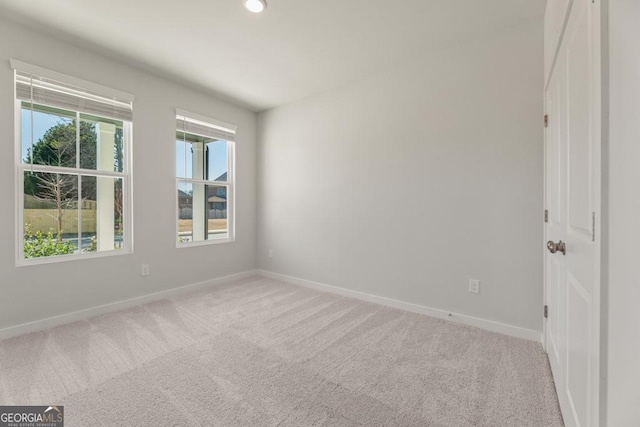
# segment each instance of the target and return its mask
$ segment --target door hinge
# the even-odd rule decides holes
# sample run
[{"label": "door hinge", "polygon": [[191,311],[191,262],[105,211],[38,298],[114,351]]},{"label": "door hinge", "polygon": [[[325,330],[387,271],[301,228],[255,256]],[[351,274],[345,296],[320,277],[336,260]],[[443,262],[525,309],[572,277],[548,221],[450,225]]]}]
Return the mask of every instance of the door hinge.
[{"label": "door hinge", "polygon": [[548,223],[549,218],[549,214],[548,210],[545,210],[544,213],[544,222],[547,223]]},{"label": "door hinge", "polygon": [[544,307],[544,318],[548,318],[548,307],[546,304]]},{"label": "door hinge", "polygon": [[595,212],[592,212],[592,242],[595,242],[595,232],[596,216]]},{"label": "door hinge", "polygon": [[548,120],[548,115],[545,114],[544,117],[544,127],[547,128],[548,126],[549,118]]}]

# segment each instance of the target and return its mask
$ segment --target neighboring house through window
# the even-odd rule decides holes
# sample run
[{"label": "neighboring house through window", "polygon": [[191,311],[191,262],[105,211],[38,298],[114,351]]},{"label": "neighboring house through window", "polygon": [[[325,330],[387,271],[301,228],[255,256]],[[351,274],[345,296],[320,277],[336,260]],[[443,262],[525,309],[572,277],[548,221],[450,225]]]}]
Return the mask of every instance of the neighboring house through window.
[{"label": "neighboring house through window", "polygon": [[233,177],[235,126],[181,110],[176,111],[176,179],[177,201],[177,238],[178,246],[188,246],[198,242],[205,243],[216,243],[234,241],[234,186]]},{"label": "neighboring house through window", "polygon": [[133,96],[128,94],[38,67],[12,60],[11,64],[15,71],[16,107],[16,148],[18,229],[17,233],[18,263],[29,263],[131,252],[130,171],[130,156],[132,109]]}]

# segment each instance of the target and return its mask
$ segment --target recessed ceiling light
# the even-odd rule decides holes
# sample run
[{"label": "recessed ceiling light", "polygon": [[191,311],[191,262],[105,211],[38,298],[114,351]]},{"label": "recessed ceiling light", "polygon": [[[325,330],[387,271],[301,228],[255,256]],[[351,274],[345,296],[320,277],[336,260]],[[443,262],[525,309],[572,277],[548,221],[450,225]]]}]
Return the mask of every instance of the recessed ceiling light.
[{"label": "recessed ceiling light", "polygon": [[267,7],[266,0],[244,0],[245,7],[250,11],[254,13],[259,13],[261,12]]}]

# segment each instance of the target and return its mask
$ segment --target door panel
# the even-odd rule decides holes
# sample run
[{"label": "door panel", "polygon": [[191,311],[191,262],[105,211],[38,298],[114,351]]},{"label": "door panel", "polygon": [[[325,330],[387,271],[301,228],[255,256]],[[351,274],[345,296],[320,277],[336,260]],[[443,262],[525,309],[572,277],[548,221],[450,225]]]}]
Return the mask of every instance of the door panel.
[{"label": "door panel", "polygon": [[572,17],[575,25],[569,29],[566,38],[566,56],[568,99],[568,167],[569,176],[567,206],[568,210],[568,224],[571,231],[590,240],[591,236],[591,209],[592,205],[591,196],[591,161],[590,108],[591,82],[589,45],[588,16],[584,1],[579,1],[579,7],[572,12],[578,15]]},{"label": "door panel", "polygon": [[545,94],[545,108],[550,120],[545,135],[545,201],[550,220],[545,224],[545,240],[566,243],[566,254],[547,252],[545,258],[545,301],[549,313],[545,327],[545,344],[566,426],[594,427],[598,425],[599,361],[599,240],[594,232],[595,216],[599,214],[600,169],[599,162],[600,139],[599,134],[599,52],[594,40],[599,40],[599,4],[588,0],[574,0],[557,58]]},{"label": "door panel", "polygon": [[590,339],[590,325],[591,299],[588,293],[572,275],[568,272],[567,277],[567,326],[568,330],[567,345],[566,393],[576,425],[583,426],[587,425],[590,385],[589,381],[590,361],[589,343]]}]

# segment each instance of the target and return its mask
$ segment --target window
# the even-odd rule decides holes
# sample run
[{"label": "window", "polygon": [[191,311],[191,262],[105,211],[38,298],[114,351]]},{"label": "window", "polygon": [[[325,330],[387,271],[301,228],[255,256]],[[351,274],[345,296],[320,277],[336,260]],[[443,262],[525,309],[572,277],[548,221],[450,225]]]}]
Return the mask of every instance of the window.
[{"label": "window", "polygon": [[235,126],[179,110],[176,114],[176,183],[177,205],[177,246],[189,246],[198,243],[216,243],[234,241],[234,186],[233,177]]},{"label": "window", "polygon": [[18,264],[131,252],[130,179],[130,156],[132,108],[133,96],[28,64],[12,60],[11,64],[15,71],[16,109],[16,148],[18,230],[17,234]]}]

